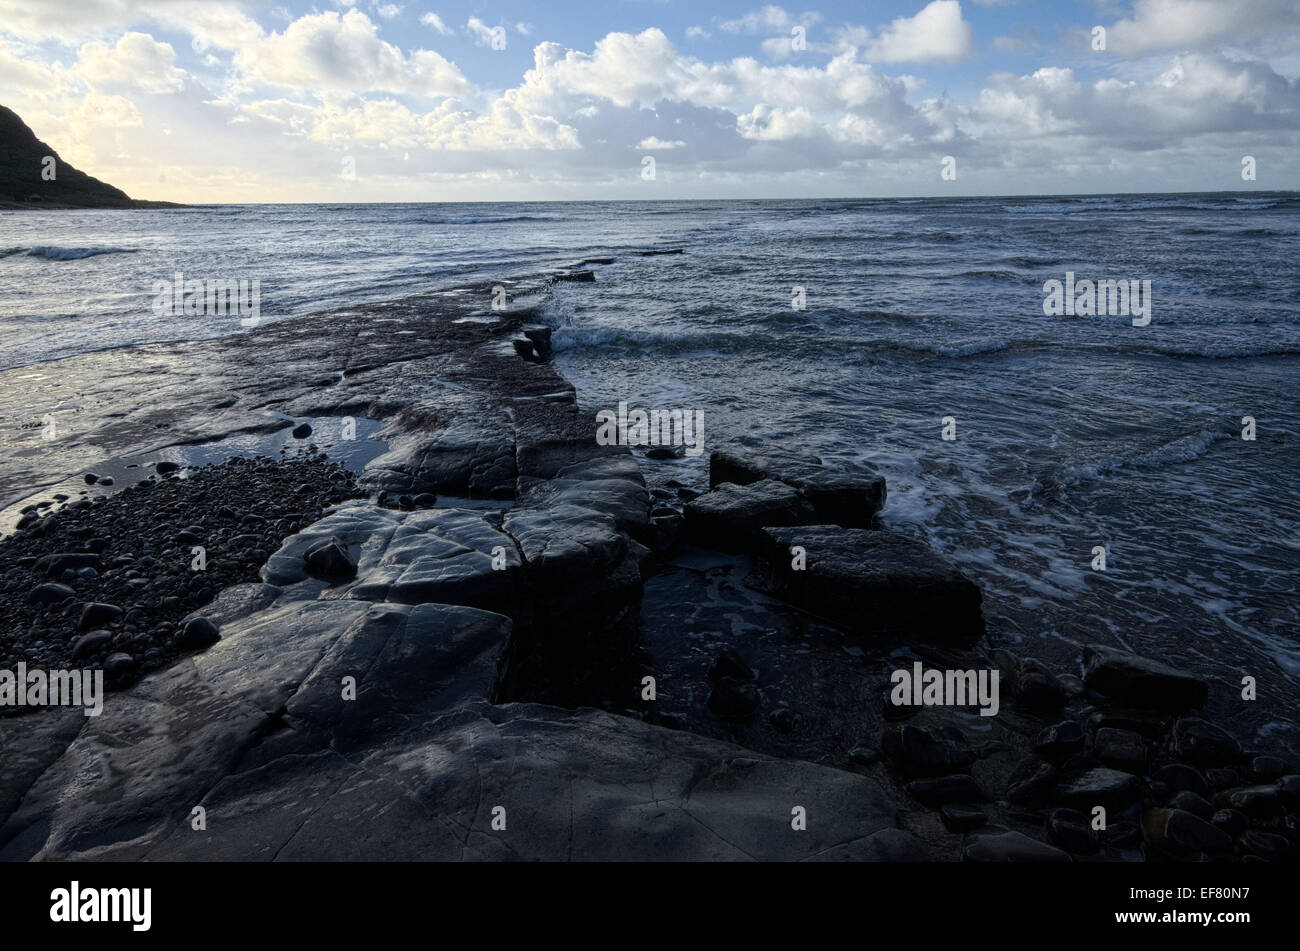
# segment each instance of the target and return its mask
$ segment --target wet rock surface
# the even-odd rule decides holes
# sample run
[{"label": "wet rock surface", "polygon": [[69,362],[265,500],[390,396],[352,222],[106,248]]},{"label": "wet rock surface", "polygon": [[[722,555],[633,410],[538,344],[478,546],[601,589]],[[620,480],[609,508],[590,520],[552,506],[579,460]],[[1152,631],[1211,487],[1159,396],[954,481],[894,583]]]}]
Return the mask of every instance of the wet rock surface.
[{"label": "wet rock surface", "polygon": [[[78,357],[92,409],[139,393],[137,406],[89,415],[85,427],[35,461],[14,461],[36,486],[60,475],[82,483],[86,498],[15,513],[22,529],[1,543],[5,610],[23,612],[2,660],[104,667],[114,682],[100,718],[61,708],[0,719],[0,859],[859,859],[893,861],[1284,861],[1295,857],[1300,780],[1290,754],[1237,731],[1212,713],[1221,686],[1080,636],[1072,665],[1052,667],[1030,658],[969,581],[918,538],[874,528],[887,494],[879,476],[792,453],[716,452],[704,483],[648,487],[631,452],[594,443],[594,418],[576,405],[573,389],[546,365],[551,338],[529,312],[458,324],[447,304],[411,299],[303,328],[277,324],[236,339]],[[121,458],[161,446],[276,433],[302,444],[303,459],[239,461],[197,470],[154,464],[147,488],[122,477]],[[1000,706],[992,717],[967,703],[900,705],[890,699],[891,673],[913,666],[999,672]],[[311,447],[351,417],[373,420],[384,448],[351,473],[315,456]],[[168,560],[201,545],[240,571],[154,594],[153,580],[184,574]],[[197,804],[208,810],[210,832],[195,832],[186,819]],[[792,567],[792,546],[804,548],[805,567]]]},{"label": "wet rock surface", "polygon": [[855,631],[954,643],[973,643],[984,633],[980,589],[946,560],[915,539],[897,533],[816,525],[791,528],[764,528],[760,555],[769,591]]}]

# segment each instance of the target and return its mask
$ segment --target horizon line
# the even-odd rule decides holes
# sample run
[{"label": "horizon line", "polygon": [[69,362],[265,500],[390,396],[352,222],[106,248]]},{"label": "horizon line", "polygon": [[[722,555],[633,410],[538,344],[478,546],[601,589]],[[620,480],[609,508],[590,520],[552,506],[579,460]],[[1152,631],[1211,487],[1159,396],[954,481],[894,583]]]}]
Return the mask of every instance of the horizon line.
[{"label": "horizon line", "polygon": [[[1283,194],[1300,195],[1300,189],[1291,188],[1269,189],[1243,189],[1191,191],[1132,191],[1053,193],[991,194],[876,196],[787,196],[695,198],[691,197],[663,198],[586,198],[438,200],[350,201],[230,201],[166,202],[181,208],[196,208],[236,206],[305,206],[328,205],[359,206],[408,205],[537,204],[617,203],[711,202],[846,201],[998,200],[1054,199],[1093,197],[1186,196],[1236,194],[1278,195]],[[45,210],[147,210],[148,209],[81,208]],[[150,202],[157,200],[132,198],[133,201]]]}]

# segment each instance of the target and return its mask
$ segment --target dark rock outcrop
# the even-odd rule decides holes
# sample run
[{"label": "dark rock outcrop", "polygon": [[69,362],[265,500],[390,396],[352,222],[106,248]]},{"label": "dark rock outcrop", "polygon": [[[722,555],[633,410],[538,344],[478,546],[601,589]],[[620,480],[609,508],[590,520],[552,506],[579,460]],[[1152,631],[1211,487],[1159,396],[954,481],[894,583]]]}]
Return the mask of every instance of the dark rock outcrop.
[{"label": "dark rock outcrop", "polygon": [[688,503],[685,508],[685,527],[688,538],[699,544],[722,551],[737,552],[751,550],[761,544],[761,530],[768,526],[789,526],[809,523],[813,517],[813,509],[792,486],[772,480],[762,480],[742,486],[730,483],[723,483]]},{"label": "dark rock outcrop", "polygon": [[1154,708],[1178,712],[1204,706],[1209,686],[1199,678],[1157,661],[1103,645],[1094,644],[1085,647],[1085,682],[1089,688],[1109,697],[1118,704],[1140,708]]},{"label": "dark rock outcrop", "polygon": [[793,487],[813,507],[815,522],[850,527],[871,527],[886,498],[886,487],[884,478],[868,470],[838,470],[825,467],[816,462],[786,453],[745,454],[732,451],[718,451],[711,454],[709,473],[711,489],[726,483],[747,485],[765,480],[777,481]]},{"label": "dark rock outcrop", "polygon": [[[821,526],[763,529],[764,543],[759,553],[768,590],[814,613],[827,618],[855,632],[913,637],[939,643],[971,644],[984,633],[981,590],[949,561],[914,538],[891,532]],[[806,564],[798,569],[792,551],[797,546],[806,552]]]}]

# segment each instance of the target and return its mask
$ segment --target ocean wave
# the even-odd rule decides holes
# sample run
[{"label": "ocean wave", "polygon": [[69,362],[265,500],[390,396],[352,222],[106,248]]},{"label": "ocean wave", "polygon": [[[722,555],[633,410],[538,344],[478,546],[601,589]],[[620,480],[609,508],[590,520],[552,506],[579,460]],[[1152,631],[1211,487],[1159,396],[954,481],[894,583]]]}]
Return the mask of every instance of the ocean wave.
[{"label": "ocean wave", "polygon": [[458,225],[499,224],[525,222],[544,222],[565,221],[570,219],[558,216],[517,215],[499,216],[458,216],[454,215],[442,217],[424,217],[412,219],[412,223],[416,224],[437,225]]},{"label": "ocean wave", "polygon": [[984,269],[986,270],[969,270],[962,273],[963,278],[982,279],[1034,285],[1038,283],[1036,278],[1028,277],[1008,271],[1002,270]]},{"label": "ocean wave", "polygon": [[980,339],[961,341],[950,344],[928,343],[887,339],[853,340],[846,342],[854,348],[871,355],[901,354],[955,358],[962,358],[1007,352],[1013,350],[1026,350],[1043,346],[1032,342]]},{"label": "ocean wave", "polygon": [[1121,470],[1151,470],[1191,462],[1205,455],[1215,443],[1230,439],[1235,434],[1222,430],[1202,430],[1185,435],[1153,448],[1094,463],[1067,467],[1057,475],[1044,478],[1034,488],[1036,494],[1044,489],[1051,490],[1076,486]]},{"label": "ocean wave", "polygon": [[553,347],[555,351],[615,349],[635,354],[651,350],[662,353],[677,354],[702,351],[736,352],[749,349],[769,338],[751,333],[712,332],[687,334],[676,332],[633,330],[613,327],[591,328],[562,327],[557,330],[553,339]]},{"label": "ocean wave", "polygon": [[1018,267],[1031,268],[1055,266],[1062,264],[1063,260],[1055,257],[1047,258],[1039,258],[1028,256],[1012,256],[1003,259],[1005,263]]},{"label": "ocean wave", "polygon": [[0,249],[0,258],[21,255],[59,261],[77,260],[100,255],[119,253],[136,253],[139,249],[131,248],[96,247],[82,248],[69,248],[50,246],[38,246],[29,248],[24,247]]}]

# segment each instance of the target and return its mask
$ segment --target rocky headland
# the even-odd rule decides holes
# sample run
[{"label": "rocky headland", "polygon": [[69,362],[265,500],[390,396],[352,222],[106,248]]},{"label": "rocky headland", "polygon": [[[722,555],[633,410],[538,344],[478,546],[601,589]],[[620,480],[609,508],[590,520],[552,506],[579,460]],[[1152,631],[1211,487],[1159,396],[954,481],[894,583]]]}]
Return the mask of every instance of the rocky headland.
[{"label": "rocky headland", "polygon": [[[660,459],[596,442],[594,416],[550,365],[550,332],[529,309],[488,312],[489,287],[266,325],[236,337],[90,353],[0,377],[0,411],[26,423],[9,445],[0,517],[0,666],[103,669],[111,690],[98,717],[71,708],[7,709],[0,718],[0,856],[4,860],[681,859],[1061,861],[1286,860],[1300,845],[1300,774],[1284,754],[1247,748],[1204,712],[1210,692],[1236,690],[1100,643],[1063,670],[990,646],[980,587],[918,540],[879,527],[888,487],[876,472],[832,469],[804,453],[715,447],[704,485],[644,477]],[[930,669],[999,671],[1002,691],[996,716],[965,706],[899,706],[891,700],[891,673],[918,664]],[[61,435],[43,442],[36,430],[53,413]],[[579,266],[555,279],[586,280]]]},{"label": "rocky headland", "polygon": [[180,207],[172,203],[132,199],[123,191],[83,172],[63,160],[53,148],[40,140],[13,110],[0,104],[0,210],[38,209]]}]

